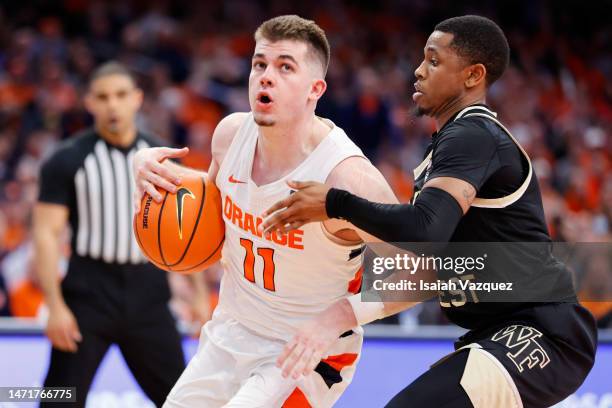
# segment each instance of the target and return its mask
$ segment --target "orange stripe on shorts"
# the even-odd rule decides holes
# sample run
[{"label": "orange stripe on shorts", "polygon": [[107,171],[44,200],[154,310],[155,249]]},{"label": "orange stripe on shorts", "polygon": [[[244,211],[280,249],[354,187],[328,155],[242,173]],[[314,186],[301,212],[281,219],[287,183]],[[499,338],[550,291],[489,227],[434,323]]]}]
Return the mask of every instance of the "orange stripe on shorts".
[{"label": "orange stripe on shorts", "polygon": [[312,408],[308,401],[306,397],[300,389],[296,387],[290,396],[287,398],[281,408]]},{"label": "orange stripe on shorts", "polygon": [[322,362],[326,363],[335,369],[339,372],[345,367],[352,365],[356,360],[359,354],[353,353],[345,353],[340,355],[330,356],[325,359],[321,360]]},{"label": "orange stripe on shorts", "polygon": [[348,283],[348,292],[355,294],[359,293],[362,283],[363,265],[355,274],[354,278]]}]

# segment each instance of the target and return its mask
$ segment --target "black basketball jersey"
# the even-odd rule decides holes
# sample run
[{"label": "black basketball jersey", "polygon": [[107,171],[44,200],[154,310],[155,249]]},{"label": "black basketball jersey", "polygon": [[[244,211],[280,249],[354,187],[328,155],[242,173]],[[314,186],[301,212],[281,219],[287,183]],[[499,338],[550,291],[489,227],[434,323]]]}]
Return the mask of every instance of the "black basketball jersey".
[{"label": "black basketball jersey", "polygon": [[[443,176],[461,179],[471,184],[475,189],[479,198],[492,198],[503,197],[517,190],[528,174],[527,163],[517,146],[503,130],[495,122],[482,116],[464,116],[458,119],[454,115],[438,132],[434,133],[426,154],[432,153],[430,166],[415,180],[415,197],[427,180]],[[549,242],[550,238],[546,225],[539,187],[535,175],[531,179],[526,191],[516,202],[504,208],[480,208],[472,206],[468,212],[463,216],[451,238],[452,242]],[[475,105],[467,114],[478,113],[493,116],[492,112],[484,105]]]},{"label": "black basketball jersey", "polygon": [[132,230],[134,182],[132,168],[133,157],[136,151],[141,148],[160,145],[155,139],[139,132],[133,143],[127,147],[114,146],[98,135],[92,128],[62,142],[56,151],[43,163],[40,174],[40,184],[39,201],[64,205],[69,208],[69,221],[72,231],[71,247],[73,255],[88,258],[110,264],[141,264],[147,262],[137,244]]},{"label": "black basketball jersey", "polygon": [[[454,251],[454,255],[482,256],[483,249],[476,245],[461,247],[461,243],[509,243],[488,246],[489,263],[495,259],[497,263],[474,274],[476,282],[502,282],[510,280],[530,288],[530,299],[541,305],[548,302],[576,302],[571,276],[566,267],[552,256],[549,236],[545,221],[541,197],[536,177],[527,156],[513,139],[495,119],[496,115],[483,105],[475,105],[465,109],[450,119],[433,137],[425,156],[432,158],[423,163],[415,182],[415,198],[428,180],[438,177],[452,177],[466,181],[475,188],[477,198],[467,213],[462,217],[450,240],[449,251]],[[456,291],[440,291],[440,304],[444,312],[451,321],[465,328],[474,329],[490,327],[511,319],[513,313],[534,306],[522,298],[525,294],[515,292],[517,300],[500,301],[494,298],[498,293],[490,293],[488,298],[475,299],[468,290],[458,299]],[[453,271],[438,270],[438,279],[446,280],[456,275]],[[534,286],[529,282],[553,282]]]}]

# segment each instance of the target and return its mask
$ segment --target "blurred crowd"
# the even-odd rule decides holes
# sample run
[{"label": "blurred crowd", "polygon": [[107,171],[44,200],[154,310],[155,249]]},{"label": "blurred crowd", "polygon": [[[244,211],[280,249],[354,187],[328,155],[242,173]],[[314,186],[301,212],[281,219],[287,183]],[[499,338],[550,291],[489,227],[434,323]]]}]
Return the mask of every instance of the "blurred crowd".
[{"label": "blurred crowd", "polygon": [[[206,169],[210,161],[210,138],[217,121],[230,112],[248,110],[247,83],[255,27],[273,15],[295,13],[315,20],[326,32],[333,48],[327,81],[329,87],[316,112],[340,125],[382,171],[402,202],[412,195],[412,169],[418,165],[433,129],[431,120],[414,116],[412,102],[414,71],[422,59],[423,45],[436,23],[449,16],[473,13],[485,15],[497,21],[506,32],[511,46],[511,67],[491,89],[488,102],[529,153],[541,187],[549,230],[556,241],[609,242],[612,232],[612,167],[611,156],[612,113],[612,31],[606,20],[605,2],[595,3],[540,1],[480,1],[469,2],[406,0],[370,2],[330,0],[324,3],[236,0],[196,2],[180,1],[67,1],[2,2],[0,9],[0,315],[44,316],[44,303],[32,269],[32,249],[29,228],[32,207],[36,199],[39,164],[60,141],[92,123],[81,102],[90,72],[97,64],[114,58],[132,68],[146,96],[138,127],[163,139],[169,145],[188,146],[192,149],[184,164]],[[179,276],[172,276],[175,292],[174,311],[187,320],[189,289]],[[401,318],[406,324],[443,323],[440,314],[425,306]],[[610,321],[610,306],[600,303],[592,309],[602,321]],[[608,274],[612,269],[610,257],[602,256],[597,267]],[[591,283],[580,290],[598,291],[597,270]],[[207,281],[214,290],[220,271],[208,275]]]}]

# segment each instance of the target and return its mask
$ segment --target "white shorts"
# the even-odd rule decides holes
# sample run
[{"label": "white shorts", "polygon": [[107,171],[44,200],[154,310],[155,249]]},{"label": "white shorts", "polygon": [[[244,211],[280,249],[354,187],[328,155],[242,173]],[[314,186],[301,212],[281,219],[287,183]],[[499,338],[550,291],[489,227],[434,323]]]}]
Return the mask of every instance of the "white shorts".
[{"label": "white shorts", "polygon": [[361,329],[341,337],[311,375],[296,380],[283,378],[275,363],[286,342],[262,337],[227,315],[217,310],[213,318],[202,329],[198,350],[169,394],[164,405],[165,408],[215,408],[220,407],[243,408],[308,407],[323,408],[330,407],[335,403],[352,379],[360,354],[363,338]]}]

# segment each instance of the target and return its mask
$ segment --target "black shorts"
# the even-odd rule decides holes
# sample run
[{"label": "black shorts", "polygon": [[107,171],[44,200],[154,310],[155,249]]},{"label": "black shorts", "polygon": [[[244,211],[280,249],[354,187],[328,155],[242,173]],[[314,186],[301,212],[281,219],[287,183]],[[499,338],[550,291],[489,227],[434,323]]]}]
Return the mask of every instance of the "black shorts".
[{"label": "black shorts", "polygon": [[549,407],[563,400],[577,390],[593,367],[597,341],[595,323],[592,317],[585,309],[576,304],[539,305],[523,310],[517,317],[524,316],[525,320],[515,320],[498,327],[479,332],[469,332],[456,343],[457,350],[432,365],[430,369],[392,399],[387,407],[473,407]]}]

